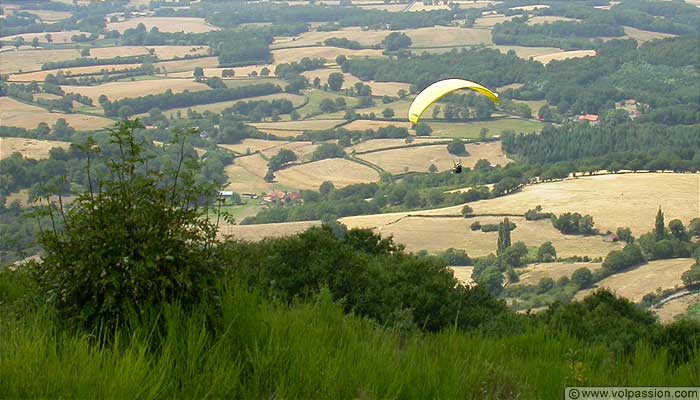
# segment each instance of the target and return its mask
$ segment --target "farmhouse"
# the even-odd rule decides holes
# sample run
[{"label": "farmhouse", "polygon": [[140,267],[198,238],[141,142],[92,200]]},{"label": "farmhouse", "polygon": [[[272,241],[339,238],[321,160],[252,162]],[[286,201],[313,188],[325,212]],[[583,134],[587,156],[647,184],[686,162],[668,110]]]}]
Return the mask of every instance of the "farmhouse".
[{"label": "farmhouse", "polygon": [[586,114],[584,115],[580,115],[576,117],[576,120],[580,122],[587,122],[591,125],[597,125],[599,122],[599,116],[594,114]]},{"label": "farmhouse", "polygon": [[298,192],[290,192],[272,191],[263,197],[263,201],[270,203],[279,203],[283,202],[288,203],[295,201],[301,200],[301,194]]}]

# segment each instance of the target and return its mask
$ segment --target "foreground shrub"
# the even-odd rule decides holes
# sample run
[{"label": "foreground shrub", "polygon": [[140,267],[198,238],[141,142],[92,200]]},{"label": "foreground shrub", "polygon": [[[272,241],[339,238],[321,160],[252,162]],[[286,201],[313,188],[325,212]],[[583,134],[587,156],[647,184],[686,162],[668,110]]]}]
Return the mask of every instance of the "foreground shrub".
[{"label": "foreground shrub", "polygon": [[[144,159],[134,131],[141,127],[140,123],[124,121],[111,134],[113,142],[119,147],[121,158],[108,162],[110,177],[103,180],[90,180],[91,187],[88,193],[79,196],[68,211],[48,209],[51,219],[62,218],[65,229],[44,231],[39,238],[47,255],[33,267],[41,289],[62,318],[87,327],[99,324],[112,328],[125,320],[127,314],[140,311],[152,304],[177,300],[185,307],[199,301],[212,286],[215,269],[215,229],[196,204],[206,190],[192,184],[192,171],[182,166],[186,161],[182,156],[172,174],[143,172]],[[89,143],[84,148],[88,153],[87,175],[94,174],[90,163],[99,150]]]}]

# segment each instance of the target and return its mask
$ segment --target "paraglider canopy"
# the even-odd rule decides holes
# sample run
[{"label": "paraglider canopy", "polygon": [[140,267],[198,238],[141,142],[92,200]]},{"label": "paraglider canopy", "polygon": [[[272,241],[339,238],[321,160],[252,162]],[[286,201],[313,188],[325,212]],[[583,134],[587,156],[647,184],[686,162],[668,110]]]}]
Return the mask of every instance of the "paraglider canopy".
[{"label": "paraglider canopy", "polygon": [[499,101],[498,94],[479,84],[471,81],[460,79],[446,79],[432,84],[419,93],[411,104],[408,117],[410,122],[414,124],[418,123],[421,115],[428,107],[446,95],[454,91],[461,89],[469,89],[477,92],[485,96],[498,105]]}]

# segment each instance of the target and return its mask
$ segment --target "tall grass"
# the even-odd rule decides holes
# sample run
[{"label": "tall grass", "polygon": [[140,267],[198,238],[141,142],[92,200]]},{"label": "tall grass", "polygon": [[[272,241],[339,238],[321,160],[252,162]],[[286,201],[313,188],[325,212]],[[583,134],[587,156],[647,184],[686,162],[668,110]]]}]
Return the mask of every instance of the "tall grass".
[{"label": "tall grass", "polygon": [[204,306],[190,313],[178,306],[164,306],[119,332],[107,342],[96,336],[64,330],[49,309],[41,308],[29,315],[0,317],[0,398],[216,398],[220,397],[261,398],[560,398],[566,385],[700,385],[700,359],[696,357],[688,363],[672,368],[664,351],[653,351],[642,342],[630,356],[616,356],[603,346],[587,347],[566,334],[552,335],[538,328],[519,335],[495,337],[449,329],[436,334],[406,333],[380,327],[368,320],[345,314],[326,291],[322,291],[313,302],[288,306],[271,303],[259,295],[235,285],[221,291],[221,303],[215,319],[207,318],[211,310]]}]

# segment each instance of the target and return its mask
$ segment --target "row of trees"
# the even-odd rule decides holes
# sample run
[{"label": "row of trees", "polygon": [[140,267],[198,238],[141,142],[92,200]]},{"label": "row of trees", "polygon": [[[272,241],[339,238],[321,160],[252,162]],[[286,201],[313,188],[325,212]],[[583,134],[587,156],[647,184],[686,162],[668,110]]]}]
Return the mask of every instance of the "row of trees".
[{"label": "row of trees", "polygon": [[201,104],[206,104],[272,94],[282,91],[278,86],[269,83],[231,88],[214,89],[206,91],[196,92],[184,92],[176,94],[169,90],[162,94],[121,99],[113,102],[109,101],[101,101],[101,104],[105,111],[105,115],[112,117],[117,116],[125,118],[135,114],[145,113],[154,108],[166,109],[186,107]]}]

